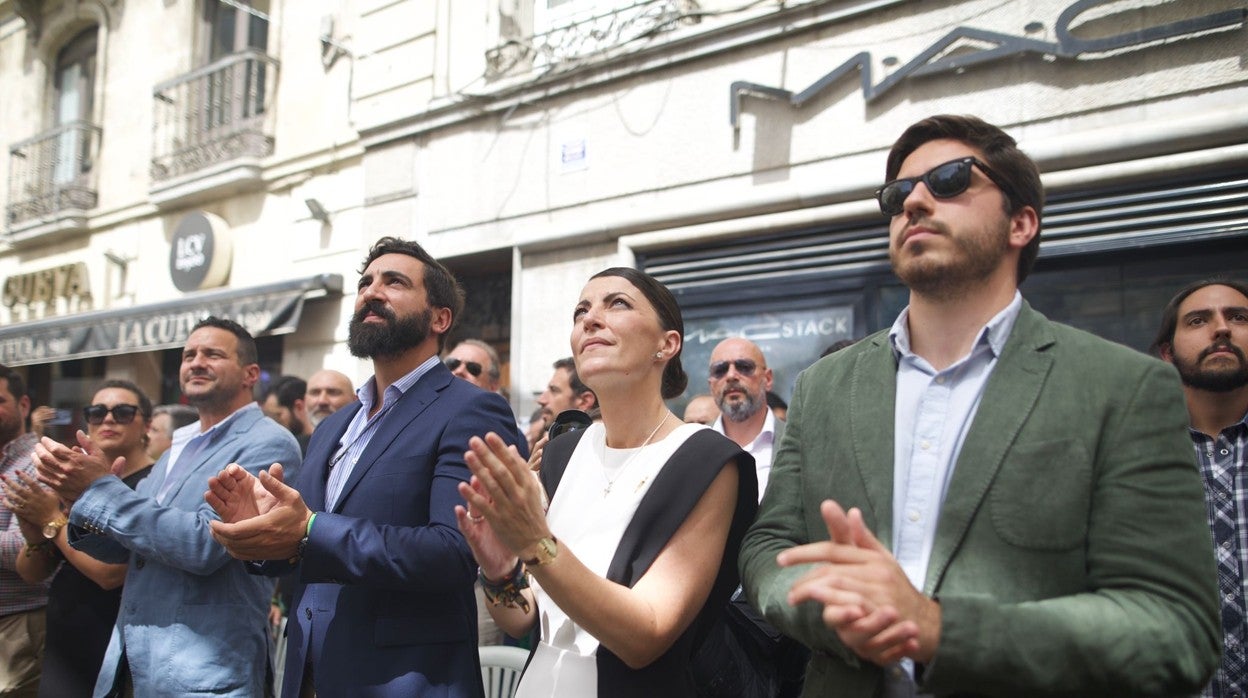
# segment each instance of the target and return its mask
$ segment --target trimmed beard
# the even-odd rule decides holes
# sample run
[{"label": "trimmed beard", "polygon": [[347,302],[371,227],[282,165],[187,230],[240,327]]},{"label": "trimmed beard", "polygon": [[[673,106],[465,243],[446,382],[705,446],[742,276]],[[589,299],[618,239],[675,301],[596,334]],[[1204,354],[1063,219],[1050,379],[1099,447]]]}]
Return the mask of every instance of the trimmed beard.
[{"label": "trimmed beard", "polygon": [[[359,358],[377,358],[398,356],[424,342],[429,337],[432,318],[432,308],[426,308],[407,317],[402,318],[378,301],[369,301],[355,314],[349,324],[348,347],[351,354]],[[385,320],[385,324],[365,323],[364,318],[369,312]]]},{"label": "trimmed beard", "polygon": [[743,393],[743,398],[737,402],[729,402],[726,398],[728,387],[724,394],[716,402],[725,420],[736,423],[740,423],[748,420],[756,414],[760,408],[765,406],[765,399],[747,392]]},{"label": "trimmed beard", "polygon": [[[1172,355],[1172,362],[1178,371],[1183,384],[1194,389],[1217,393],[1224,393],[1236,390],[1248,385],[1248,360],[1240,348],[1228,342],[1214,344],[1202,351],[1194,362],[1187,362],[1176,355]],[[1209,354],[1222,349],[1230,350],[1239,360],[1239,368],[1205,368],[1200,365]]]}]

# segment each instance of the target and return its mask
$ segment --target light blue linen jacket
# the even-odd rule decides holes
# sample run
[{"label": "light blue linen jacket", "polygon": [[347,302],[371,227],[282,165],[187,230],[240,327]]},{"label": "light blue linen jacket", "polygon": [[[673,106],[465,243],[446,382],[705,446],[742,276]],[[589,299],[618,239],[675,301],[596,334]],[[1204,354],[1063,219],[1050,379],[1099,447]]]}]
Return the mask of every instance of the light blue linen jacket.
[{"label": "light blue linen jacket", "polygon": [[219,518],[204,499],[208,479],[230,463],[238,463],[254,474],[277,462],[289,472],[300,464],[299,444],[291,433],[254,408],[240,412],[202,453],[194,468],[180,471],[163,505],[154,497],[166,480],[167,453],[133,492],[114,475],[93,482],[71,509],[71,545],[105,562],[129,563],[119,614],[93,694],[101,698],[114,688],[123,651],[133,677],[136,698],[160,696],[264,696],[268,657],[267,614],[274,581],[248,574],[243,564],[232,558],[210,535],[210,520]]}]

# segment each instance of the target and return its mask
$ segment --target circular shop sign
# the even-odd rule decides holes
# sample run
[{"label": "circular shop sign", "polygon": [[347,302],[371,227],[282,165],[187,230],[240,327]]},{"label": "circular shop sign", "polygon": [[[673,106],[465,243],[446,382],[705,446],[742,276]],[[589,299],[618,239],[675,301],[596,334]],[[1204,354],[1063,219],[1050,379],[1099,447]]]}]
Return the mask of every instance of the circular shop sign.
[{"label": "circular shop sign", "polygon": [[169,273],[177,289],[184,292],[221,286],[228,280],[231,265],[232,249],[229,226],[222,218],[207,212],[197,211],[187,214],[180,220],[173,235],[169,261]]}]

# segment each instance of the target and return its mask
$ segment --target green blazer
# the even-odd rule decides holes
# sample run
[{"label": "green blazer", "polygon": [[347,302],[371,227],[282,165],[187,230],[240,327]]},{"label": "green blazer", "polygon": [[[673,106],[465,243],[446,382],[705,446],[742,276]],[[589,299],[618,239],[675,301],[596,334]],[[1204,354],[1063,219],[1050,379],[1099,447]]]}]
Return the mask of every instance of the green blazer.
[{"label": "green blazer", "polygon": [[[1214,563],[1201,482],[1187,430],[1188,418],[1175,369],[1140,353],[1050,321],[1025,304],[983,395],[956,464],[941,513],[923,591],[942,604],[941,640],[934,660],[923,672],[922,690],[940,695],[1055,696],[1169,696],[1198,691],[1216,669],[1220,647],[1219,607]],[[784,596],[805,567],[779,569],[775,554],[791,546],[829,538],[818,509],[825,498],[859,509],[876,537],[891,547],[896,362],[885,331],[816,363],[799,376],[758,518],[746,536],[740,560],[746,593],[771,623],[813,649],[804,692],[806,696],[876,696],[882,685],[883,670],[851,653],[821,621],[817,603],[790,608]]]}]

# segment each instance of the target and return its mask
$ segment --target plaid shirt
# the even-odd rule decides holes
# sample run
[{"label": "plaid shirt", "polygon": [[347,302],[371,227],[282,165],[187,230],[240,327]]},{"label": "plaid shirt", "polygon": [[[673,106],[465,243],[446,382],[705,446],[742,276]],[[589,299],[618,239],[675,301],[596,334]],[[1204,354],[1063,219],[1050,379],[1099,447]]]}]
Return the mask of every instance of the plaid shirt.
[{"label": "plaid shirt", "polygon": [[[45,606],[47,601],[47,585],[31,585],[22,580],[16,571],[17,556],[23,554],[25,540],[19,528],[17,517],[0,500],[0,617]],[[34,433],[26,433],[9,442],[0,452],[0,473],[8,477],[23,470],[33,475],[34,469],[31,457],[38,438]]]},{"label": "plaid shirt", "polygon": [[1227,698],[1243,696],[1248,689],[1248,652],[1245,619],[1248,615],[1246,605],[1248,572],[1248,413],[1239,422],[1224,429],[1215,439],[1194,430],[1188,430],[1195,446],[1205,484],[1206,502],[1218,566],[1220,592],[1223,608],[1223,654],[1219,670],[1201,695],[1208,698]]}]

